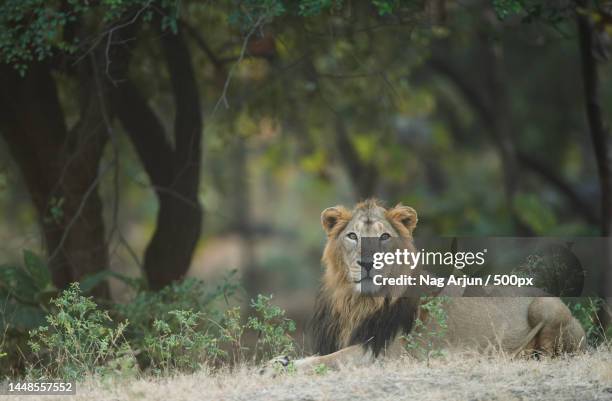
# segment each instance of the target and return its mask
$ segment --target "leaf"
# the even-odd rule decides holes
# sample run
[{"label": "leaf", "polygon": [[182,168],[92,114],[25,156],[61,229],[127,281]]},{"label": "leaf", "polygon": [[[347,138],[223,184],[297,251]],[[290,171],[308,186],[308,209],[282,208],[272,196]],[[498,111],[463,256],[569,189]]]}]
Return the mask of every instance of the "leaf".
[{"label": "leaf", "polygon": [[15,309],[15,314],[13,318],[13,322],[16,328],[21,330],[28,331],[36,328],[40,326],[45,324],[46,321],[45,316],[46,316],[45,311],[40,308],[35,306],[25,305],[17,305]]},{"label": "leaf", "polygon": [[536,233],[543,234],[549,232],[553,229],[557,222],[554,214],[550,207],[543,202],[539,197],[533,194],[519,194],[514,199],[514,206],[518,212],[519,218],[522,221],[533,228]]},{"label": "leaf", "polygon": [[29,305],[24,305],[3,297],[0,301],[0,310],[2,313],[2,317],[0,320],[0,328],[4,333],[4,330],[13,329],[26,332],[45,324],[45,311],[40,307]]},{"label": "leaf", "polygon": [[46,290],[53,287],[51,279],[51,275],[49,270],[45,262],[37,255],[33,252],[28,250],[23,251],[24,264],[27,271],[31,277],[34,284],[39,290]]},{"label": "leaf", "polygon": [[516,14],[520,13],[524,8],[521,2],[516,0],[493,0],[493,8],[499,20],[504,20],[509,17]]},{"label": "leaf", "polygon": [[10,297],[14,298],[22,302],[29,303],[36,303],[36,300],[38,289],[35,285],[31,276],[27,271],[19,267],[4,265],[0,267],[0,288],[4,288],[9,293]]},{"label": "leaf", "polygon": [[378,140],[374,135],[368,134],[360,134],[358,135],[354,135],[353,140],[354,145],[357,153],[359,157],[362,161],[368,162],[372,162],[374,158],[375,154],[377,150]]},{"label": "leaf", "polygon": [[80,281],[80,288],[83,293],[88,293],[100,284],[107,280],[108,278],[112,276],[112,272],[109,270],[103,270],[88,276]]},{"label": "leaf", "polygon": [[86,277],[80,281],[80,288],[83,293],[88,293],[92,290],[97,286],[105,281],[111,277],[118,279],[126,284],[130,287],[134,289],[140,289],[142,285],[141,280],[126,276],[119,273],[114,272],[108,269],[106,269],[93,274]]}]

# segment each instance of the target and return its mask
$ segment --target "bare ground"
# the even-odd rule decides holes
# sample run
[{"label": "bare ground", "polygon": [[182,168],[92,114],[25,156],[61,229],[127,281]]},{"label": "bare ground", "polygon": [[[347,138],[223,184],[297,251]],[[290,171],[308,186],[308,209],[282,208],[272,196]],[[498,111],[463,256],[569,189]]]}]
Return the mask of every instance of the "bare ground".
[{"label": "bare ground", "polygon": [[[580,400],[612,400],[612,351],[608,349],[577,356],[550,360],[509,360],[502,356],[490,357],[458,355],[432,360],[428,367],[426,362],[404,359],[389,361],[368,367],[350,368],[322,374],[310,373],[300,373],[272,378],[261,378],[254,369],[245,369],[231,373],[181,375],[172,378],[158,379],[147,378],[127,380],[90,380],[77,386],[77,396],[54,397],[45,395],[44,400],[99,401],[124,400],[158,400],[168,401],[191,400],[242,400],[246,401],[269,400],[349,400],[353,401],[370,400]],[[39,397],[23,396],[6,398],[10,400],[22,399],[29,401]]]}]

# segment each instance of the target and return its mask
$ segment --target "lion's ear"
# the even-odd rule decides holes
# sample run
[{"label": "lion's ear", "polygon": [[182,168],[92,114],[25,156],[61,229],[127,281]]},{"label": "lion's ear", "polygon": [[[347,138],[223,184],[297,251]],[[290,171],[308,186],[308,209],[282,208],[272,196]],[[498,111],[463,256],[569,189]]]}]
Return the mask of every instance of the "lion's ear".
[{"label": "lion's ear", "polygon": [[330,207],[324,210],[321,215],[321,222],[324,230],[329,237],[332,233],[337,232],[339,228],[343,227],[350,221],[351,217],[351,212],[342,206],[333,206],[335,207]]},{"label": "lion's ear", "polygon": [[386,213],[387,218],[398,230],[402,231],[406,230],[408,234],[412,235],[412,233],[416,226],[418,221],[417,215],[416,211],[412,207],[404,206],[400,203],[393,208],[388,210]]}]

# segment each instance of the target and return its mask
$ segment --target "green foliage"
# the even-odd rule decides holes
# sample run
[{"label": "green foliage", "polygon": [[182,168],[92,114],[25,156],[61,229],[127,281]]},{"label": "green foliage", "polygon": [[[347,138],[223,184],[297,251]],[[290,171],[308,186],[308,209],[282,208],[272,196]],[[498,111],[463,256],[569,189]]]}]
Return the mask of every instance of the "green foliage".
[{"label": "green foliage", "polygon": [[443,356],[443,352],[439,345],[440,340],[444,337],[448,329],[447,316],[444,306],[448,301],[448,297],[425,297],[421,302],[421,308],[426,314],[426,320],[421,320],[420,316],[415,320],[412,331],[404,336],[406,350],[410,352],[413,356],[426,359],[429,364],[430,358]]},{"label": "green foliage", "polygon": [[[56,306],[51,300],[60,295],[59,290],[53,285],[49,267],[44,259],[30,250],[23,250],[23,266],[0,265],[0,331],[7,355],[0,367],[0,375],[12,373],[23,369],[25,359],[29,353],[27,342],[30,331],[46,323],[45,316],[51,313],[55,313]],[[80,292],[86,294],[110,276],[123,280],[129,279],[119,274],[105,270],[98,273],[84,278],[80,287]]]},{"label": "green foliage", "polygon": [[[280,308],[271,304],[271,297],[261,296],[251,302],[255,315],[243,322],[239,307],[229,308],[222,314],[222,306],[216,302],[231,297],[237,286],[226,281],[211,291],[199,280],[189,279],[171,285],[156,293],[145,291],[138,293],[133,302],[123,305],[114,305],[110,311],[100,308],[92,298],[84,296],[79,284],[75,283],[50,301],[44,309],[46,316],[27,332],[15,334],[15,325],[6,325],[0,339],[0,364],[3,376],[17,376],[27,370],[29,377],[79,379],[92,374],[135,374],[139,367],[157,374],[170,374],[177,371],[192,372],[203,367],[211,368],[229,363],[236,365],[246,362],[245,353],[251,350],[254,360],[282,354],[290,354],[295,350],[289,333],[295,331],[295,325]],[[26,365],[4,364],[12,355],[8,352],[18,341],[22,342],[18,352],[28,360]],[[44,267],[44,263],[32,253],[27,253],[28,274]],[[250,350],[242,345],[247,331],[249,338],[257,338],[254,349]],[[36,281],[29,275],[26,283],[32,284]],[[126,317],[135,319],[129,325]]]},{"label": "green foliage", "polygon": [[585,331],[587,340],[587,344],[594,347],[603,342],[609,342],[612,338],[612,327],[606,331],[598,317],[598,313],[604,301],[600,298],[589,298],[569,299],[568,302],[573,315],[581,324]]},{"label": "green foliage", "polygon": [[315,16],[320,14],[324,11],[328,9],[338,8],[342,7],[342,0],[303,0],[299,2],[299,14],[306,17],[311,16]]},{"label": "green foliage", "polygon": [[61,12],[42,0],[6,0],[0,7],[0,53],[2,57],[2,62],[14,65],[21,73],[25,72],[26,64],[33,60],[40,61],[52,54],[53,45],[61,42],[61,30],[67,23],[75,21],[75,15],[71,12]]},{"label": "green foliage", "polygon": [[519,0],[492,0],[492,4],[498,18],[503,20],[513,15],[518,14],[524,10],[523,2]]},{"label": "green foliage", "polygon": [[245,326],[241,322],[240,306],[227,309],[221,323],[217,325],[219,330],[219,340],[224,343],[229,345],[231,352],[231,361],[235,364],[241,364],[244,360],[244,353],[247,349],[242,344],[242,338],[245,330]]},{"label": "green foliage", "polygon": [[573,2],[551,2],[539,0],[492,0],[492,6],[498,18],[502,20],[515,16],[520,16],[523,23],[530,23],[536,21],[540,21],[555,26],[567,19],[571,18],[576,7]]},{"label": "green foliage", "polygon": [[[180,282],[173,283],[157,292],[142,290],[136,294],[135,298],[126,304],[117,304],[114,309],[116,314],[122,319],[126,319],[131,322],[125,334],[138,355],[139,361],[142,366],[152,365],[155,369],[165,369],[171,363],[161,357],[162,348],[151,355],[144,350],[153,350],[146,340],[163,331],[171,333],[179,333],[189,329],[184,325],[192,320],[182,321],[183,315],[176,315],[177,311],[198,311],[197,320],[207,319],[214,321],[222,320],[223,315],[215,304],[218,300],[226,300],[234,294],[238,286],[231,282],[231,275],[212,291],[200,280],[189,278]],[[179,366],[185,366],[184,361],[171,362]],[[205,326],[199,321],[200,327]],[[163,345],[167,348],[170,344]]]},{"label": "green foliage", "polygon": [[535,233],[540,234],[545,234],[551,231],[557,223],[555,216],[551,208],[544,203],[536,194],[519,194],[515,196],[513,203],[515,208],[518,212],[518,215],[522,222],[528,226],[531,226]]},{"label": "green foliage", "polygon": [[57,298],[52,300],[55,310],[46,317],[47,325],[38,328],[30,332],[31,338],[29,344],[36,359],[30,371],[30,375],[35,378],[81,379],[86,375],[108,373],[118,367],[134,366],[134,359],[130,348],[123,336],[125,329],[128,325],[127,321],[119,323],[114,327],[108,312],[100,310],[92,298],[82,296],[78,284],[74,283]]},{"label": "green foliage", "polygon": [[49,216],[45,217],[45,223],[52,223],[59,224],[64,216],[63,207],[65,199],[63,198],[57,198],[53,197],[49,203]]},{"label": "green foliage", "polygon": [[[342,0],[303,0],[293,1],[271,0],[242,0],[237,3],[236,9],[230,13],[229,19],[232,24],[246,30],[258,25],[272,21],[272,19],[288,14],[304,17],[315,17],[327,12],[340,11],[346,3]],[[416,4],[421,5],[421,2],[414,0],[372,0],[371,4],[380,16],[391,14],[399,10],[404,7],[413,6]]]},{"label": "green foliage", "polygon": [[[53,283],[49,268],[45,260],[35,253],[29,250],[23,250],[23,266],[0,265],[0,309],[3,313],[0,322],[0,330],[9,329],[25,332],[38,326],[45,321],[45,314],[50,311],[52,298],[60,293]],[[98,273],[84,278],[80,289],[81,293],[88,293],[98,285],[111,276],[123,280],[128,280],[125,276],[105,270]]]},{"label": "green foliage", "polygon": [[52,284],[49,270],[43,260],[34,253],[28,250],[23,250],[23,267],[17,266],[4,265],[0,266],[0,294],[3,294],[1,303],[10,300],[16,301],[7,306],[16,306],[17,303],[24,305],[35,306],[48,303],[51,295],[55,295],[57,290]]},{"label": "green foliage", "polygon": [[192,372],[206,365],[211,365],[219,358],[225,357],[227,353],[219,348],[219,339],[205,331],[204,313],[188,310],[169,311],[167,320],[154,320],[152,331],[145,336],[143,350],[147,355],[150,362],[150,368],[157,373],[170,373],[174,371]]},{"label": "green foliage", "polygon": [[372,3],[376,8],[380,16],[391,14],[400,7],[401,1],[385,0],[372,0]]},{"label": "green foliage", "polygon": [[49,272],[43,260],[33,252],[26,250],[23,253],[23,266],[0,265],[0,339],[5,355],[0,364],[0,376],[11,374],[23,368],[24,364],[23,356],[28,353],[27,340],[29,331],[45,323],[45,315],[49,310],[51,298],[57,294],[57,289],[53,286]]},{"label": "green foliage", "polygon": [[323,375],[327,374],[329,370],[326,364],[319,364],[313,368],[313,372],[318,375]]},{"label": "green foliage", "polygon": [[164,11],[161,21],[162,28],[176,32],[176,21],[178,14],[178,0],[106,0],[98,2],[92,2],[85,0],[70,0],[63,6],[58,2],[50,2],[42,0],[6,0],[0,4],[0,62],[12,65],[22,74],[26,74],[28,63],[42,61],[57,52],[72,54],[84,46],[91,47],[90,43],[79,43],[78,39],[66,34],[69,26],[77,24],[79,19],[86,16],[101,21],[100,31],[93,34],[103,36],[110,34],[110,26],[116,25],[147,12],[150,20],[152,8]]},{"label": "green foliage", "polygon": [[251,306],[257,314],[248,318],[247,327],[256,331],[258,336],[257,344],[254,355],[255,357],[260,356],[264,359],[269,359],[275,356],[282,355],[293,355],[295,351],[294,341],[289,334],[295,331],[295,323],[290,319],[285,316],[285,312],[279,307],[271,304],[272,295],[266,296],[259,294],[257,299],[251,301]]},{"label": "green foliage", "polygon": [[[149,368],[158,373],[166,373],[174,369],[185,371],[192,371],[203,365],[211,366],[223,362],[238,364],[245,362],[246,351],[251,351],[253,359],[268,359],[274,356],[294,353],[295,348],[290,333],[295,330],[294,322],[285,317],[285,312],[277,306],[271,304],[271,297],[260,296],[251,303],[255,315],[248,318],[246,324],[242,323],[240,307],[229,308],[222,313],[224,302],[233,295],[237,288],[228,278],[211,292],[200,280],[190,279],[170,285],[158,292],[141,291],[130,303],[115,306],[116,313],[122,318],[131,321],[125,335],[138,356],[140,366]],[[257,339],[254,349],[250,350],[243,345],[245,335],[251,330],[255,332]]]},{"label": "green foliage", "polygon": [[33,252],[25,249],[23,253],[24,261],[24,266],[26,271],[37,289],[42,292],[56,290],[51,281],[51,274],[45,262],[37,255]]},{"label": "green foliage", "polygon": [[237,8],[231,12],[228,17],[229,23],[245,31],[250,31],[266,23],[268,23],[274,18],[284,14],[286,10],[285,6],[281,0],[241,0],[237,2]]}]

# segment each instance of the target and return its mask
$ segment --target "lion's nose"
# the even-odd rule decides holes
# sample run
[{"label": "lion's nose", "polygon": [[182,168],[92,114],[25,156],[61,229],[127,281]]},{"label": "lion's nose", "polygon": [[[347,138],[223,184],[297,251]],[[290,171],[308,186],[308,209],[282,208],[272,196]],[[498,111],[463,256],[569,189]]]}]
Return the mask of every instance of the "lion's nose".
[{"label": "lion's nose", "polygon": [[368,274],[373,267],[373,262],[366,262],[358,261],[357,263],[364,269],[365,269]]}]

